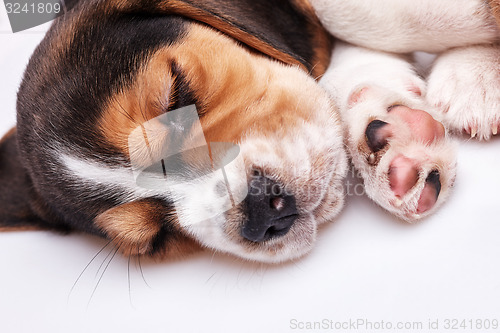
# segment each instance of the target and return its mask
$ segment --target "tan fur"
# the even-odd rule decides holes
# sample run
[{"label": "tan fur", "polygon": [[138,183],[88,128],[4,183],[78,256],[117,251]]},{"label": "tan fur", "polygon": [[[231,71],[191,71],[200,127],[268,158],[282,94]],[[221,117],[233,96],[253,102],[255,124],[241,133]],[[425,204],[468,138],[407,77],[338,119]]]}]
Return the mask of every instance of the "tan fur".
[{"label": "tan fur", "polygon": [[493,14],[499,27],[500,27],[500,0],[488,0]]},{"label": "tan fur", "polygon": [[312,63],[313,67],[310,74],[317,79],[326,72],[331,56],[331,52],[333,43],[331,35],[328,32],[323,26],[319,20],[309,0],[292,0],[292,3],[303,12],[308,19],[309,23],[307,27],[308,31],[313,37],[313,45],[314,57]]},{"label": "tan fur", "polygon": [[138,76],[133,86],[115,95],[109,102],[99,122],[99,127],[104,137],[111,143],[122,151],[125,155],[129,155],[128,148],[128,138],[132,131],[146,122],[164,113],[168,106],[175,102],[176,95],[175,90],[175,78],[170,72],[167,52],[159,52],[150,60],[145,68]]},{"label": "tan fur", "polygon": [[[168,14],[175,14],[183,16],[208,25],[268,56],[289,65],[297,66],[307,72],[307,70],[303,64],[292,56],[273,47],[257,37],[246,32],[233,25],[232,23],[203,9],[179,0],[172,0],[168,1],[163,1],[158,8]],[[314,48],[315,56],[312,62],[312,67],[311,74],[316,77],[321,75],[325,72],[329,61],[331,46],[331,39],[327,31],[323,28],[312,7],[308,0],[292,0],[293,4],[307,16],[309,25],[306,29],[309,29],[313,37],[315,46]],[[126,10],[129,5],[126,1],[120,0],[113,0],[106,4],[107,11],[111,9],[118,10]]]},{"label": "tan fur", "polygon": [[287,64],[298,66],[306,70],[304,66],[301,63],[291,56],[274,48],[268,44],[265,43],[256,37],[245,32],[235,27],[228,22],[216,16],[207,13],[203,10],[189,5],[184,2],[174,0],[174,1],[163,2],[163,9],[167,12],[175,14],[179,14],[188,17],[197,21],[205,23],[244,43],[257,50],[273,58],[281,61]]},{"label": "tan fur", "polygon": [[17,130],[17,128],[15,127],[11,128],[0,140],[0,144],[2,143],[10,137],[16,134]]},{"label": "tan fur", "polygon": [[[193,26],[184,42],[173,48],[171,52],[182,68],[187,71],[190,84],[195,93],[198,100],[203,101],[203,111],[202,125],[208,141],[220,141],[239,142],[242,135],[258,125],[258,132],[273,133],[286,126],[291,128],[300,118],[307,118],[307,110],[295,109],[297,104],[302,96],[293,97],[288,94],[284,94],[281,88],[267,83],[276,79],[275,65],[266,58],[253,55],[241,47],[237,47],[234,41],[210,29],[200,26]],[[194,49],[191,45],[198,45]]]},{"label": "tan fur", "polygon": [[32,231],[39,231],[42,229],[36,226],[22,226],[20,227],[0,227],[0,232],[15,232]]},{"label": "tan fur", "polygon": [[175,101],[175,79],[170,72],[169,63],[174,60],[183,70],[196,97],[201,103],[199,113],[203,114],[201,120],[204,133],[208,142],[239,142],[244,134],[257,125],[259,132],[275,133],[285,124],[292,128],[298,119],[307,118],[306,110],[295,108],[302,96],[297,96],[297,100],[291,100],[289,95],[284,95],[279,87],[269,87],[267,83],[275,77],[269,60],[251,53],[241,47],[233,40],[209,28],[193,24],[186,38],[181,43],[161,49],[153,56],[132,87],[115,96],[109,103],[100,121],[100,128],[105,138],[128,156],[128,137],[133,130],[145,122],[158,116]]},{"label": "tan fur", "polygon": [[[158,223],[162,219],[158,217],[164,209],[158,205],[150,202],[139,201],[125,204],[112,208],[97,216],[95,220],[96,226],[103,230],[106,234],[124,255],[141,255],[150,254],[155,236],[159,233],[162,226]],[[174,240],[167,240],[167,245],[164,251],[160,251],[157,255],[161,257],[173,257],[194,252],[200,249],[199,245],[189,238],[182,235],[179,230],[179,236]]]}]

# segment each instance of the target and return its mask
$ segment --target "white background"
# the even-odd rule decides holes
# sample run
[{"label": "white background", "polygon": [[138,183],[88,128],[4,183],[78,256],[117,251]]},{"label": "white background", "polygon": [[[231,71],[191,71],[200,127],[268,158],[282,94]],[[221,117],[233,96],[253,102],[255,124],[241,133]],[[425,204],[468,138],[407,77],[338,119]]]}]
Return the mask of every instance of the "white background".
[{"label": "white background", "polygon": [[[316,248],[306,257],[288,264],[275,266],[248,263],[228,256],[206,252],[179,261],[158,263],[142,260],[142,275],[136,260],[129,262],[118,254],[108,266],[110,248],[105,248],[76,281],[78,277],[92,258],[107,242],[84,235],[62,236],[46,232],[0,233],[0,332],[295,332],[294,323],[327,320],[338,322],[365,319],[373,323],[388,322],[422,322],[426,333],[429,320],[439,320],[440,331],[444,331],[445,319],[500,319],[500,201],[497,196],[500,185],[500,140],[480,143],[463,139],[460,145],[459,170],[455,191],[445,206],[434,216],[414,226],[397,221],[364,197],[351,196],[342,214],[332,223],[321,229]],[[4,133],[15,124],[15,98],[24,68],[33,50],[43,36],[46,26],[15,34],[11,34],[4,8],[0,5],[0,133]],[[94,294],[94,290],[105,267],[107,268]],[[391,331],[419,332],[411,329]],[[317,331],[339,331],[332,328]]]}]

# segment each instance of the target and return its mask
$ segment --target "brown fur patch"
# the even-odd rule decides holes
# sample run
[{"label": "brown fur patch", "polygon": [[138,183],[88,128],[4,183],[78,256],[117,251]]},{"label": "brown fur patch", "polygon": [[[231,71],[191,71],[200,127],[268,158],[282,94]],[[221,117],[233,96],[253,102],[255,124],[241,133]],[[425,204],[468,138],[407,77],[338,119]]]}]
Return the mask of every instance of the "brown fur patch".
[{"label": "brown fur patch", "polygon": [[37,231],[44,230],[39,227],[35,226],[29,226],[11,227],[1,227],[0,225],[0,232],[14,232],[33,231]]},{"label": "brown fur patch", "polygon": [[[124,91],[113,98],[109,103],[99,123],[99,127],[105,138],[129,157],[128,137],[133,130],[148,121],[164,113],[168,106],[174,102],[176,97],[176,78],[171,74],[169,65],[173,62],[178,64],[196,98],[200,103],[197,111],[203,115],[201,122],[207,142],[229,142],[238,143],[243,135],[254,127],[260,132],[274,133],[285,127],[289,128],[301,118],[307,118],[306,110],[295,110],[299,97],[284,93],[283,87],[268,83],[278,79],[275,69],[277,64],[264,57],[252,54],[231,39],[210,28],[196,24],[192,24],[187,35],[180,43],[161,49],[152,57],[131,88]],[[165,144],[166,134],[148,142],[153,154],[161,149],[160,144]],[[150,151],[141,153],[145,164],[150,163]]]},{"label": "brown fur patch", "polygon": [[238,46],[235,41],[220,34],[211,29],[198,25],[193,25],[190,30],[184,42],[170,50],[176,61],[185,72],[190,85],[198,100],[204,102],[201,106],[203,115],[201,119],[203,130],[208,142],[231,142],[238,143],[243,135],[254,129],[262,133],[274,133],[285,127],[291,128],[301,116],[307,119],[306,110],[295,110],[300,96],[291,96],[284,87],[272,83],[281,79],[277,77],[276,68],[277,64],[264,57],[257,56]]},{"label": "brown fur patch", "polygon": [[330,62],[333,43],[333,39],[326,29],[323,27],[312,6],[308,0],[291,0],[294,5],[308,18],[309,24],[306,28],[313,37],[313,43],[314,57],[312,61],[312,65],[311,74],[315,79],[319,79],[325,72]]},{"label": "brown fur patch", "polygon": [[237,28],[229,22],[211,14],[200,8],[195,7],[182,1],[174,0],[172,1],[164,2],[159,7],[167,12],[182,15],[207,24],[213,27],[259,51],[273,58],[288,64],[297,66],[307,71],[304,65],[292,56],[280,51],[256,37]]},{"label": "brown fur patch", "polygon": [[[214,0],[189,1],[181,0],[172,0],[168,1],[161,1],[154,4],[156,13],[162,12],[168,14],[176,14],[208,25],[260,52],[272,58],[293,66],[297,66],[308,72],[305,65],[295,57],[258,37],[239,26],[239,19],[245,19],[249,16],[248,12],[253,8],[244,8],[245,3],[229,2]],[[322,75],[328,66],[331,49],[331,38],[321,24],[308,0],[289,0],[291,5],[307,18],[308,26],[303,28],[308,30],[313,38],[314,57],[311,62],[311,74],[315,76]],[[113,10],[122,11],[133,10],[137,8],[137,3],[123,0],[110,0],[103,4],[103,10],[109,11]],[[270,2],[268,10],[272,10],[273,6],[280,6],[279,2],[274,4]],[[213,8],[221,9],[219,13],[214,13]],[[237,9],[242,9],[240,14],[233,13]],[[230,9],[227,5],[234,6]]]},{"label": "brown fur patch", "polygon": [[12,127],[0,140],[0,144],[4,143],[6,140],[12,136],[16,135],[17,131],[17,127]]},{"label": "brown fur patch", "polygon": [[[194,252],[200,249],[199,245],[191,239],[181,234],[179,227],[174,225],[168,225],[170,234],[166,236],[165,240],[166,244],[160,244],[160,250],[153,248],[156,238],[164,227],[164,223],[168,223],[165,218],[169,214],[164,206],[152,200],[145,199],[145,200],[124,204],[110,209],[99,215],[95,218],[95,223],[119,249],[123,254],[128,256],[139,255],[149,255],[163,257],[173,257]],[[171,216],[169,220],[173,220]]]},{"label": "brown fur patch", "polygon": [[489,0],[489,3],[493,14],[499,27],[500,27],[500,0]]},{"label": "brown fur patch", "polygon": [[128,155],[128,138],[132,131],[146,122],[164,113],[167,109],[175,100],[175,78],[170,71],[168,54],[164,53],[157,53],[148,63],[143,71],[139,73],[135,82],[131,88],[124,90],[116,95],[109,102],[99,122],[98,126],[106,139],[126,155]]}]

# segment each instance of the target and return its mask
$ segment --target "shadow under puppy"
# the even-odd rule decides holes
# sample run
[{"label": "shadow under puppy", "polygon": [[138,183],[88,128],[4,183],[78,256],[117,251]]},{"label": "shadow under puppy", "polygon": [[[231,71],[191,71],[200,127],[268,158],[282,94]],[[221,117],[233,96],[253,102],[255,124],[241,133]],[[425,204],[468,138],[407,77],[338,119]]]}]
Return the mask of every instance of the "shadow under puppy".
[{"label": "shadow under puppy", "polygon": [[[333,218],[343,206],[344,194],[342,183],[347,167],[339,116],[329,97],[309,75],[319,76],[326,70],[331,49],[330,39],[306,1],[233,0],[201,1],[158,1],[83,0],[65,3],[72,9],[56,20],[31,58],[18,94],[18,125],[0,141],[0,224],[2,230],[43,229],[86,232],[110,239],[125,255],[147,255],[159,258],[193,251],[205,247],[252,260],[278,262],[298,257],[310,250],[315,240],[318,225]],[[178,149],[174,161],[179,168],[170,170],[165,161],[165,146]],[[141,186],[138,179],[143,175],[157,181],[158,186]]]}]

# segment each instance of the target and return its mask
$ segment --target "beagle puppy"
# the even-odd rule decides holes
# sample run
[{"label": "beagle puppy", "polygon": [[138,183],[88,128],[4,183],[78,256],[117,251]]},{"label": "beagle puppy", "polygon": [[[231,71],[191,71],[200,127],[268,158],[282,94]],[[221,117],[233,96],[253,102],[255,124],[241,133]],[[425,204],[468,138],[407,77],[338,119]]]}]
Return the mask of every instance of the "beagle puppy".
[{"label": "beagle puppy", "polygon": [[67,13],[57,18],[30,60],[18,93],[17,124],[0,142],[0,222],[2,230],[37,229],[85,232],[109,239],[125,256],[146,255],[159,258],[192,252],[204,247],[256,261],[279,262],[301,256],[313,247],[319,225],[332,219],[342,208],[344,200],[343,179],[348,169],[338,112],[328,95],[313,79],[325,71],[331,53],[331,38],[321,25],[308,1],[232,0],[82,0],[66,2]]},{"label": "beagle puppy", "polygon": [[[499,102],[494,92],[497,46],[470,46],[498,42],[498,29],[494,17],[496,0],[475,0],[460,8],[449,1],[410,1],[262,0],[82,0],[65,2],[69,12],[56,19],[28,65],[18,96],[18,125],[0,141],[0,229],[40,229],[86,232],[109,239],[124,255],[147,255],[158,259],[207,248],[262,262],[279,262],[296,258],[308,252],[314,244],[318,225],[334,218],[344,205],[343,179],[348,169],[346,148],[355,167],[361,172],[368,195],[384,208],[410,223],[434,212],[445,200],[454,184],[456,155],[449,131],[464,129],[484,139],[498,133],[498,112],[489,101]],[[405,53],[420,50],[442,53],[429,78],[429,86],[416,74]],[[483,96],[491,116],[479,117],[460,103],[460,96]],[[452,64],[455,52],[465,52],[471,59],[462,70]],[[359,46],[337,42],[331,61],[332,39],[329,34]],[[464,81],[454,79],[453,75],[470,70]],[[486,81],[464,90],[487,72]],[[490,55],[481,59],[483,66],[476,66],[477,55]],[[322,89],[313,79],[321,77]]]}]

